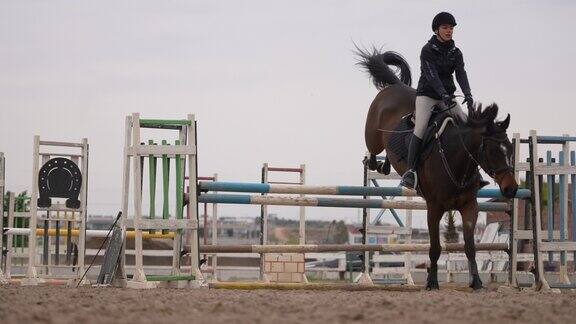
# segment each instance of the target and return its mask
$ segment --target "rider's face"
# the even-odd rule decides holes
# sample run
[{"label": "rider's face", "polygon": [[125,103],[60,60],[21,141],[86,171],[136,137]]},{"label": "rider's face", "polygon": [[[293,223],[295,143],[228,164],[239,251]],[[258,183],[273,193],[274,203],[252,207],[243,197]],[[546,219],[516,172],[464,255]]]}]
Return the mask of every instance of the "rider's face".
[{"label": "rider's face", "polygon": [[437,35],[439,36],[439,40],[443,42],[451,40],[453,35],[454,26],[447,24],[442,24],[437,31]]}]

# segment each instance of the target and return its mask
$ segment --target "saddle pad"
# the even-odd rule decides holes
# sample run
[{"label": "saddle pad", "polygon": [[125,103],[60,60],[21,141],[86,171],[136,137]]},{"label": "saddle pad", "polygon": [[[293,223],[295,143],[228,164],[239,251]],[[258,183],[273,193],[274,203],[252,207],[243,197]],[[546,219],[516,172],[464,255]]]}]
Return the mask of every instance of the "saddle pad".
[{"label": "saddle pad", "polygon": [[408,144],[412,135],[413,126],[410,120],[411,114],[403,117],[394,132],[391,136],[388,143],[387,150],[389,152],[393,152],[399,159],[401,161],[406,159],[408,154]]}]

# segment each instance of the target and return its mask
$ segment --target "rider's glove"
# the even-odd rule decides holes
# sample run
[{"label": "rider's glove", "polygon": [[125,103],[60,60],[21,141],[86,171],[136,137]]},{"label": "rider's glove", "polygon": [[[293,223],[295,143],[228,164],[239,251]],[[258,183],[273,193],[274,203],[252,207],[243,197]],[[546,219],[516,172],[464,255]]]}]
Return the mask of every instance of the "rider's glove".
[{"label": "rider's glove", "polygon": [[452,96],[449,95],[449,94],[446,94],[442,95],[442,101],[446,107],[446,108],[450,108],[453,104]]},{"label": "rider's glove", "polygon": [[467,107],[470,109],[472,108],[474,103],[473,98],[471,94],[467,94],[466,96],[465,94],[465,98],[462,102],[462,104],[467,103]]}]

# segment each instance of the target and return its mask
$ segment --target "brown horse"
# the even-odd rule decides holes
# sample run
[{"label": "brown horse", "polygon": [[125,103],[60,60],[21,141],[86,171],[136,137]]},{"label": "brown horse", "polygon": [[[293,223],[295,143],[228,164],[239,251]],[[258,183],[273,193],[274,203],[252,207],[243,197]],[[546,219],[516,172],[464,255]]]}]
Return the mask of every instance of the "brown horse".
[{"label": "brown horse", "polygon": [[[418,189],[427,204],[427,220],[430,238],[429,258],[431,263],[428,272],[426,289],[439,289],[437,275],[437,262],[441,254],[440,233],[440,222],[445,212],[453,210],[459,211],[462,216],[466,255],[468,260],[470,277],[470,286],[475,290],[482,288],[475,259],[474,231],[478,215],[477,193],[480,188],[479,166],[497,182],[503,195],[508,198],[514,197],[518,187],[511,164],[512,156],[512,145],[506,133],[510,120],[510,115],[503,121],[495,121],[498,111],[497,105],[493,104],[484,109],[480,105],[468,110],[468,117],[466,122],[446,127],[439,139],[431,141],[432,149],[417,165]],[[376,161],[376,156],[388,147],[390,137],[400,123],[402,117],[414,111],[416,92],[410,85],[411,79],[409,64],[396,52],[381,53],[375,49],[371,52],[359,50],[360,65],[368,71],[376,87],[380,90],[370,106],[365,127],[365,141],[370,154],[367,164],[370,169],[386,172],[390,165],[401,175],[407,170],[406,162],[392,152],[386,152],[387,162]],[[397,67],[398,71],[394,72],[388,65]]]}]

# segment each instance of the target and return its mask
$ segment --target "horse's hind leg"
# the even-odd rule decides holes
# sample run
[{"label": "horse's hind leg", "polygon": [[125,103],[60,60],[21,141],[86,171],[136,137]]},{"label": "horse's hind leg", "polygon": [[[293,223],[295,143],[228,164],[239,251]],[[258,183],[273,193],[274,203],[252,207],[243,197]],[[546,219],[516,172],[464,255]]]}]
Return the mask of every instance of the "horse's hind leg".
[{"label": "horse's hind leg", "polygon": [[438,267],[437,263],[441,253],[440,234],[439,225],[443,215],[444,211],[441,209],[431,205],[429,205],[428,208],[427,217],[428,227],[430,239],[430,247],[429,251],[430,265],[427,278],[426,290],[438,290],[439,288],[438,279],[437,275]]},{"label": "horse's hind leg", "polygon": [[468,261],[470,278],[469,285],[472,288],[476,291],[482,288],[482,282],[479,275],[477,264],[475,257],[475,249],[474,232],[478,215],[478,206],[476,200],[475,200],[460,210],[463,221],[463,230],[465,245],[465,251]]},{"label": "horse's hind leg", "polygon": [[363,162],[367,166],[369,170],[376,171],[379,173],[387,175],[389,174],[391,170],[391,166],[388,157],[385,158],[384,162],[380,161],[377,160],[377,156],[374,154],[370,154],[369,158],[365,158]]}]

